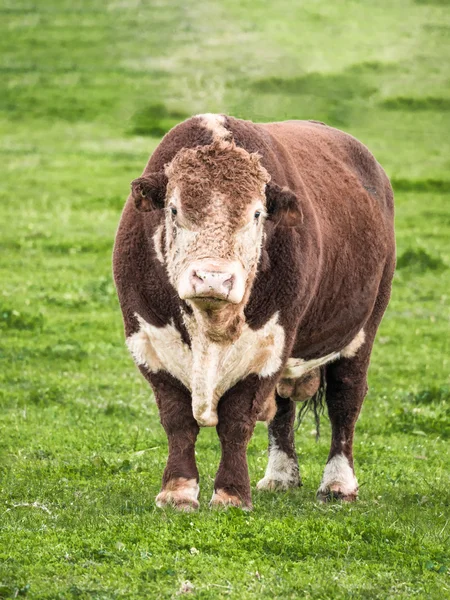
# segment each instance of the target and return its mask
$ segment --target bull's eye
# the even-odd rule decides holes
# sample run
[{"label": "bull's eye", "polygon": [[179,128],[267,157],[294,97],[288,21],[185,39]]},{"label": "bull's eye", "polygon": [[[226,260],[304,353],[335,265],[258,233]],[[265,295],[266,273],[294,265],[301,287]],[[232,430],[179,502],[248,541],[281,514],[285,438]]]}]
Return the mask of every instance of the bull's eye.
[{"label": "bull's eye", "polygon": [[171,208],[170,206],[171,214],[175,216],[176,214],[177,216],[177,208],[176,208],[172,206]]},{"label": "bull's eye", "polygon": [[261,211],[256,211],[254,215],[255,220],[258,221],[261,214]]}]

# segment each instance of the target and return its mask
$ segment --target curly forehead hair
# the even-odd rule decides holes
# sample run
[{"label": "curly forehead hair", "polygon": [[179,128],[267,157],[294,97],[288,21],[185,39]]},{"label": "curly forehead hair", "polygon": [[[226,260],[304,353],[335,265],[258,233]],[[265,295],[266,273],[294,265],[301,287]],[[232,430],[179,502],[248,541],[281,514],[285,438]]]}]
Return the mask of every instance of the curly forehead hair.
[{"label": "curly forehead hair", "polygon": [[256,153],[250,153],[243,149],[236,146],[234,141],[229,142],[220,140],[208,145],[189,149],[185,148],[178,152],[170,164],[166,166],[166,174],[169,180],[169,188],[179,187],[182,195],[183,205],[190,204],[189,198],[195,199],[195,204],[198,208],[200,198],[208,198],[213,190],[222,194],[232,200],[234,204],[244,205],[255,199],[255,196],[261,194],[265,185],[271,178],[260,162],[260,155]]}]

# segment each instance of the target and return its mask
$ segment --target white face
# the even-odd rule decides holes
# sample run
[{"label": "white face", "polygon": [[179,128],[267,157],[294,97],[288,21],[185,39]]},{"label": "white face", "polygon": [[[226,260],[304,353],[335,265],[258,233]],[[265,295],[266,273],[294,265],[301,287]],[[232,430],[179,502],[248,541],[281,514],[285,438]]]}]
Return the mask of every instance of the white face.
[{"label": "white face", "polygon": [[167,268],[169,276],[181,299],[193,301],[201,307],[224,303],[238,304],[243,301],[249,281],[253,280],[260,254],[263,238],[263,229],[266,213],[262,199],[256,199],[240,207],[233,205],[231,214],[230,204],[222,194],[215,192],[210,196],[207,207],[196,207],[190,210],[183,203],[178,189],[175,189],[168,200],[165,212],[165,231]]}]

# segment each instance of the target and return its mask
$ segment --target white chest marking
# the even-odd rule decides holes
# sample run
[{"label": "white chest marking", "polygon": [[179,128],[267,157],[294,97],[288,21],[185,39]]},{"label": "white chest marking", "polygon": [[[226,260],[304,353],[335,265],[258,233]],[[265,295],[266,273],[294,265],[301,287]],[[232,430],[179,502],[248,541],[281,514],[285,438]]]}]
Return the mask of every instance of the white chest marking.
[{"label": "white chest marking", "polygon": [[137,364],[145,366],[152,372],[166,370],[183,383],[192,393],[193,415],[201,426],[215,426],[217,422],[217,405],[224,393],[242,379],[252,373],[256,373],[261,377],[267,377],[273,374],[280,368],[285,339],[284,329],[278,323],[278,312],[261,329],[254,331],[245,324],[241,336],[232,344],[219,344],[209,341],[193,319],[185,319],[191,339],[192,350],[183,342],[179,333],[172,324],[159,328],[151,325],[137,315],[140,326],[139,331],[127,338],[127,345]]},{"label": "white chest marking", "polygon": [[[164,369],[168,371],[190,390],[192,363],[192,354],[189,348],[182,340],[180,334],[172,324],[162,327],[155,327],[136,314],[140,327],[139,331],[128,337],[126,343],[136,363],[141,366],[145,366],[149,371],[154,372]],[[166,367],[170,364],[170,369]]]},{"label": "white chest marking", "polygon": [[352,341],[344,349],[339,352],[333,352],[323,357],[307,361],[300,358],[292,358],[288,359],[286,366],[283,371],[281,378],[284,379],[295,379],[300,378],[308,372],[316,368],[336,360],[341,357],[348,358],[352,358],[363,344],[365,340],[365,334],[363,329],[361,329]]}]

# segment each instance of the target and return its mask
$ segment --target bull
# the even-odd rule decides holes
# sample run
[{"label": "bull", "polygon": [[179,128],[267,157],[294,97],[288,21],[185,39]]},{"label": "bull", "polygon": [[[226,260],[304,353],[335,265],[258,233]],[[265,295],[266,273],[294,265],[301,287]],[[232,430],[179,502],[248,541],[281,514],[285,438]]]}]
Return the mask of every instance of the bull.
[{"label": "bull", "polygon": [[386,174],[366,147],[352,136],[318,122],[298,121],[258,124],[222,115],[197,115],[171,129],[154,151],[141,177],[135,179],[118,228],[113,256],[114,278],[123,315],[127,345],[139,369],[153,389],[161,421],[168,438],[168,458],[156,504],[186,511],[199,508],[199,476],[194,452],[200,427],[216,427],[221,447],[221,460],[215,479],[211,506],[252,507],[246,451],[258,418],[268,421],[268,467],[257,487],[261,490],[284,490],[301,484],[294,439],[295,406],[323,388],[332,430],[331,447],[317,495],[322,502],[334,498],[352,502],[358,495],[352,452],[355,425],[367,390],[367,372],[375,334],[388,304],[395,263],[392,189]]}]

